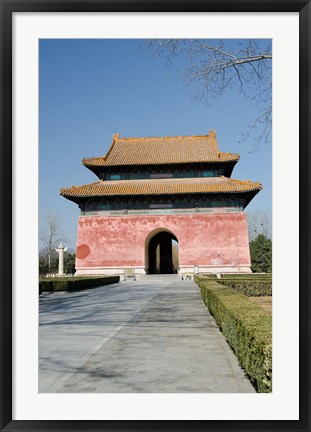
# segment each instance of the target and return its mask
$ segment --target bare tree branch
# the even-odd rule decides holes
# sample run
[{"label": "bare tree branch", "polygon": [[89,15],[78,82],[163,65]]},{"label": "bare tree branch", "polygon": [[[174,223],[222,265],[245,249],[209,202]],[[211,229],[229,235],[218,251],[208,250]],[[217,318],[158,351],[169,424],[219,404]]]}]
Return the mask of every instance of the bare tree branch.
[{"label": "bare tree branch", "polygon": [[[237,86],[238,90],[249,103],[257,105],[261,113],[249,127],[248,132],[243,134],[243,141],[251,135],[255,136],[254,141],[257,146],[262,141],[269,141],[271,134],[272,108],[272,86],[271,75],[272,61],[271,43],[267,43],[267,47],[263,48],[263,44],[251,39],[246,39],[238,41],[216,39],[212,40],[190,39],[160,39],[148,41],[148,48],[156,55],[166,59],[168,65],[178,56],[184,56],[186,60],[182,74],[185,80],[189,83],[193,82],[198,84],[197,100],[205,101],[208,105],[211,97],[215,98],[222,95],[226,91]],[[254,134],[254,130],[260,130],[258,134]]]},{"label": "bare tree branch", "polygon": [[52,212],[47,210],[45,213],[44,219],[42,223],[42,227],[39,236],[39,238],[44,248],[44,253],[47,258],[48,269],[50,270],[51,264],[51,260],[55,247],[57,247],[59,242],[64,239],[61,233],[61,220],[57,215]]},{"label": "bare tree branch", "polygon": [[271,211],[262,209],[257,209],[253,211],[247,211],[249,238],[250,241],[255,239],[259,234],[263,234],[267,238],[271,239],[272,235],[272,230]]}]

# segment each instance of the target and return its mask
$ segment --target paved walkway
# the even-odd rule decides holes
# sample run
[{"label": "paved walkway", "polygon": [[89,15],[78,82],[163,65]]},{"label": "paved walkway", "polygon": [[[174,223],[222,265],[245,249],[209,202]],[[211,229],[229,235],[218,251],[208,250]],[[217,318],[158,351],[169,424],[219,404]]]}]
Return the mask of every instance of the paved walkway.
[{"label": "paved walkway", "polygon": [[201,300],[198,287],[191,281],[181,281],[173,277],[162,277],[137,281],[127,281],[105,287],[71,293],[44,294],[40,297],[39,360],[39,392],[77,393],[81,392],[96,393],[130,392],[163,393],[188,392],[221,393],[255,392],[241,369],[235,356]]}]

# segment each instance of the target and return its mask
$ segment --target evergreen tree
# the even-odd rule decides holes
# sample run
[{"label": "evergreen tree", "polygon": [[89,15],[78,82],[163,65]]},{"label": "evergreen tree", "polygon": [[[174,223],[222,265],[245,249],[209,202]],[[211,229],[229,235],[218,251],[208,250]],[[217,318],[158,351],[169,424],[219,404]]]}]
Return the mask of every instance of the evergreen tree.
[{"label": "evergreen tree", "polygon": [[250,242],[251,266],[252,272],[272,272],[272,243],[271,239],[266,238],[263,234],[259,234],[256,239]]},{"label": "evergreen tree", "polygon": [[46,275],[44,274],[48,273],[48,268],[47,261],[44,256],[39,256],[39,274],[42,275]]},{"label": "evergreen tree", "polygon": [[[50,258],[44,249],[40,254],[39,259],[39,274],[43,275],[51,273],[56,275],[58,272],[59,259],[58,255],[55,250],[51,251]],[[75,253],[65,252],[64,257],[64,274],[75,274]],[[50,266],[49,264],[50,261]]]},{"label": "evergreen tree", "polygon": [[69,252],[65,252],[64,257],[64,270],[65,274],[74,274],[75,272],[75,259],[76,257],[74,253],[73,254]]}]

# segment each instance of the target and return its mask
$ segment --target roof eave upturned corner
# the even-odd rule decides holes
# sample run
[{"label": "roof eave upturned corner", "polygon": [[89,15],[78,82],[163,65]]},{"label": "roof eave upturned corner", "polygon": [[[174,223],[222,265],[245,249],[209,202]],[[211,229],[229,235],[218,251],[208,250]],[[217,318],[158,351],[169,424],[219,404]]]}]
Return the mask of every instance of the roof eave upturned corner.
[{"label": "roof eave upturned corner", "polygon": [[83,166],[84,166],[89,169],[94,173],[97,175],[98,175],[97,170],[100,165],[99,166],[93,163],[91,163],[95,160],[99,160],[106,161],[114,146],[117,139],[118,140],[120,136],[120,134],[118,133],[114,133],[112,136],[112,142],[106,154],[103,156],[96,158],[83,158],[82,161]]}]

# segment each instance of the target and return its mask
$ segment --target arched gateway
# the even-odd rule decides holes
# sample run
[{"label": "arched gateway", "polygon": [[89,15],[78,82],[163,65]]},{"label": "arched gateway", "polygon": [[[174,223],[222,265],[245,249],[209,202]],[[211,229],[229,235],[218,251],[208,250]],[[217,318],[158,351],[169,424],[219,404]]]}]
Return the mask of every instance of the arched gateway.
[{"label": "arched gateway", "polygon": [[147,274],[174,274],[178,273],[179,266],[178,251],[178,240],[174,234],[165,228],[158,228],[150,233],[146,238],[145,247],[145,269]]},{"label": "arched gateway", "polygon": [[250,272],[250,260],[247,223],[244,209],[262,187],[260,182],[235,180],[230,177],[240,155],[220,152],[214,130],[207,135],[199,136],[157,137],[145,138],[121,138],[118,133],[114,135],[112,145],[105,156],[83,160],[83,164],[97,175],[99,180],[92,184],[61,189],[61,195],[78,204],[81,211],[78,223],[76,274],[123,274],[125,268],[133,268],[137,274],[151,273],[192,272],[196,269],[202,272],[220,273],[227,272]]}]

